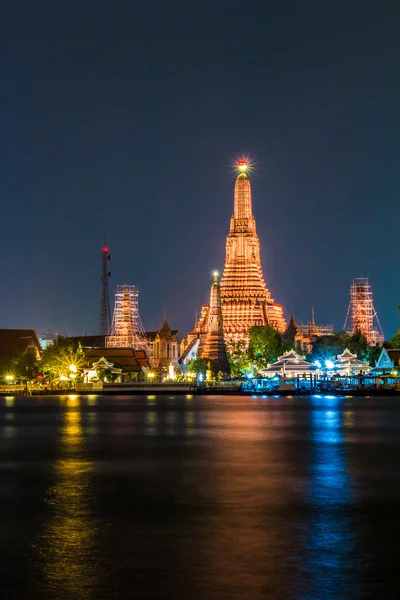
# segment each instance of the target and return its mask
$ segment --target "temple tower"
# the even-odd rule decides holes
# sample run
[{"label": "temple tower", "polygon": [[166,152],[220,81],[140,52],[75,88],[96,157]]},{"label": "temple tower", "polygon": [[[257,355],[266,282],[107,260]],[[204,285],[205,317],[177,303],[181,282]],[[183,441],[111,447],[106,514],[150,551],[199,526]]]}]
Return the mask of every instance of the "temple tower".
[{"label": "temple tower", "polygon": [[256,229],[256,225],[252,210],[251,186],[248,174],[248,163],[242,158],[238,163],[239,173],[235,181],[234,194],[234,212],[230,222],[230,230],[227,237],[225,266],[221,283],[221,304],[225,342],[247,338],[249,328],[255,325],[271,325],[282,333],[286,330],[286,323],[283,314],[282,306],[274,302],[264,280],[262,270],[260,255],[260,244]]},{"label": "temple tower", "polygon": [[354,278],[350,288],[350,301],[346,320],[343,328],[347,331],[347,324],[351,321],[351,327],[347,332],[353,335],[360,332],[367,340],[368,344],[372,346],[383,343],[384,337],[374,305],[373,298],[372,289],[368,278]]},{"label": "temple tower", "polygon": [[106,337],[106,346],[110,347],[129,348],[127,347],[146,349],[148,344],[140,318],[138,304],[138,290],[134,285],[118,285],[115,295],[115,303],[113,319],[111,327],[111,334]]},{"label": "temple tower", "polygon": [[202,358],[210,360],[214,360],[218,362],[219,369],[224,372],[229,372],[229,366],[226,351],[223,328],[223,320],[221,306],[221,299],[219,279],[219,274],[216,270],[213,275],[213,283],[210,292],[210,302],[207,320],[207,332],[201,340],[199,346],[198,355]]}]

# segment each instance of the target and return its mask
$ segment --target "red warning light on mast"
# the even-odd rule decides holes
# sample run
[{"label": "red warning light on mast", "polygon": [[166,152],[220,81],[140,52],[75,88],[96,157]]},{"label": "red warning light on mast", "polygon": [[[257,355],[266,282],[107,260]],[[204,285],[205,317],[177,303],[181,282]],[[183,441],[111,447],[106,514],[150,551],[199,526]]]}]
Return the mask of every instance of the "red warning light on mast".
[{"label": "red warning light on mast", "polygon": [[105,253],[105,254],[109,252],[109,248],[107,247],[103,247],[103,253]]}]

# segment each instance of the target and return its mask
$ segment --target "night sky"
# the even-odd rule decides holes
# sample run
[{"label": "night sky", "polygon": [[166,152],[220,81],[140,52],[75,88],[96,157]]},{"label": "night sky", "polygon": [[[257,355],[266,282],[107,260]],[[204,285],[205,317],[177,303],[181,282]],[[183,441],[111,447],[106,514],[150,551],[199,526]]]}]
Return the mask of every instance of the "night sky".
[{"label": "night sky", "polygon": [[233,208],[234,160],[242,152],[252,157],[256,167],[252,176],[253,204],[260,239],[264,276],[275,300],[283,304],[287,319],[293,310],[297,320],[306,322],[314,305],[317,322],[344,326],[352,277],[370,276],[377,310],[387,339],[400,326],[400,269],[399,218],[400,56],[399,43],[400,5],[394,1],[325,2],[216,0],[77,2],[29,0],[3,3],[0,12],[0,109],[2,282],[0,290],[0,327],[35,327],[40,335],[50,329],[68,335],[98,332],[101,285],[101,252],[104,227],[112,254],[111,302],[116,284],[127,283],[139,286],[141,319],[148,330],[160,327],[165,307],[171,328],[192,329],[196,309],[208,300],[211,270],[224,264],[226,236]]}]

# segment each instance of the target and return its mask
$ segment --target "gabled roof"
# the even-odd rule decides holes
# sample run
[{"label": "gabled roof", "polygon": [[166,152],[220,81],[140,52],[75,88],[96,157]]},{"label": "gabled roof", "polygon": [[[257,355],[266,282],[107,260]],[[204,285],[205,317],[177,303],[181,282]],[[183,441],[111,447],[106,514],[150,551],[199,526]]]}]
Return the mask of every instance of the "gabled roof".
[{"label": "gabled roof", "polygon": [[109,362],[113,363],[115,367],[117,364],[122,368],[122,372],[139,372],[143,369],[141,368],[149,366],[145,351],[141,350],[136,350],[129,348],[99,347],[101,348],[90,348],[86,353],[86,358],[89,364],[92,364],[95,360],[104,357]]},{"label": "gabled roof", "polygon": [[279,372],[294,373],[302,373],[313,372],[317,370],[316,366],[305,359],[305,357],[300,355],[293,350],[284,353],[276,362],[271,364],[266,369],[260,370],[261,374],[267,374]]},{"label": "gabled roof", "polygon": [[283,356],[278,357],[278,361],[276,362],[281,362],[297,360],[298,361],[300,360],[305,361],[305,356],[299,355],[296,351],[292,349],[292,350],[284,352]]},{"label": "gabled roof", "polygon": [[351,351],[347,348],[346,347],[342,354],[337,355],[337,361],[347,361],[352,359],[356,359],[357,361],[357,355],[350,352]]},{"label": "gabled roof", "polygon": [[[145,334],[146,338],[152,342],[154,342],[154,341],[156,338],[158,331],[146,331]],[[179,329],[170,329],[171,335],[173,336],[175,335],[176,336],[179,332],[180,334]]]},{"label": "gabled roof", "polygon": [[97,362],[93,362],[92,367],[94,369],[107,369],[114,373],[121,373],[123,369],[114,367],[113,363],[110,362],[106,360],[103,355]]},{"label": "gabled roof", "polygon": [[29,347],[33,347],[40,351],[40,345],[35,329],[12,329],[0,329],[0,355],[11,357],[16,357],[24,353]]},{"label": "gabled roof", "polygon": [[367,361],[359,360],[356,354],[351,353],[346,347],[342,354],[338,355],[336,360],[334,362],[335,367],[339,372],[344,371],[352,370],[353,371],[355,370],[368,371],[372,369]]},{"label": "gabled roof", "polygon": [[189,344],[188,344],[179,358],[179,363],[182,364],[182,363],[197,343],[199,343],[200,339],[200,337],[198,336],[193,338]]}]

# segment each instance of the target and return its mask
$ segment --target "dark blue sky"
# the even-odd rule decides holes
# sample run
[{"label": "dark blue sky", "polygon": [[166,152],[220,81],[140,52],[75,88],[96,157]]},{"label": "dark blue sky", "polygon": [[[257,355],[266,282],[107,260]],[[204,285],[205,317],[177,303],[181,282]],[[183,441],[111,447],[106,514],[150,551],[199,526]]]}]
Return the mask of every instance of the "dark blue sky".
[{"label": "dark blue sky", "polygon": [[293,309],[298,321],[309,319],[310,307],[315,305],[317,321],[344,325],[352,277],[369,276],[386,338],[392,336],[400,323],[396,308],[400,300],[399,203],[400,9],[397,2],[328,2],[207,0],[203,1],[31,2],[3,3],[0,12],[0,125],[2,232],[3,255],[0,306],[1,327],[34,326],[40,332],[51,329],[70,334],[98,331],[102,233],[105,226],[113,257],[111,287],[124,282],[139,286],[142,321],[149,330],[161,325],[165,306],[171,327],[191,329],[196,309],[208,299],[211,268],[223,266],[226,236],[233,207],[233,158],[242,151],[252,156],[258,166],[252,177],[254,210],[261,242],[264,276],[275,300],[283,304],[287,318]]}]

